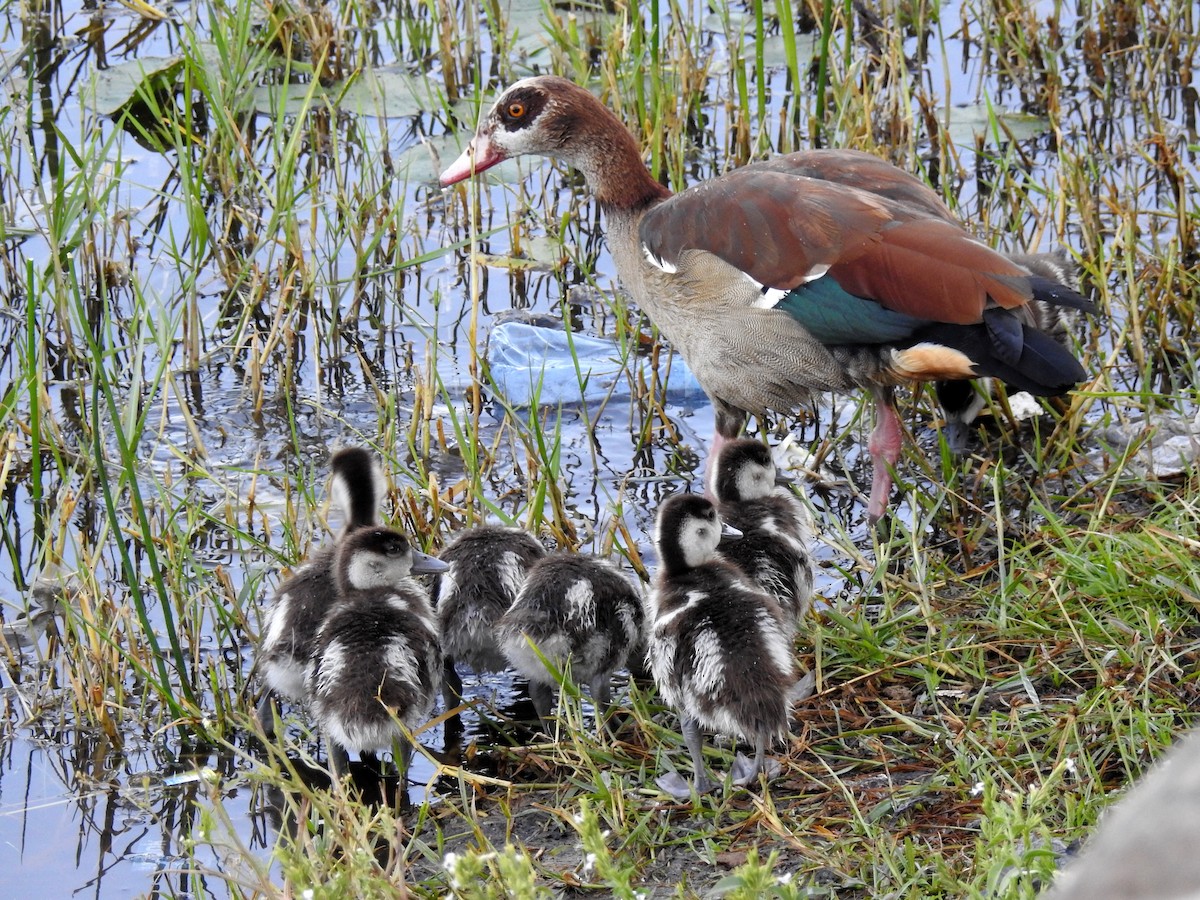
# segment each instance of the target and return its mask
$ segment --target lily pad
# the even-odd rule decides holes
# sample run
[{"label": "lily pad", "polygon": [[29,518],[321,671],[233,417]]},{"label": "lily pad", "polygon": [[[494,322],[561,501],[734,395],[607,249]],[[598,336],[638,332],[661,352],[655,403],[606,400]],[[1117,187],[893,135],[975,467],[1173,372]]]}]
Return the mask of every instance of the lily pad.
[{"label": "lily pad", "polygon": [[[95,70],[91,84],[82,91],[84,104],[100,115],[115,116],[140,98],[174,91],[178,86],[179,77],[186,59],[182,53],[169,56],[144,56],[102,69]],[[221,71],[220,50],[213,43],[199,43],[197,47],[199,64],[206,70],[215,75]]]},{"label": "lily pad", "polygon": [[441,109],[445,102],[426,77],[413,75],[393,68],[380,68],[362,71],[347,81],[325,86],[312,83],[293,83],[262,86],[254,90],[252,106],[257,112],[293,115],[300,114],[314,105],[328,104],[349,112],[381,118],[400,118],[416,116],[433,109]]},{"label": "lily pad", "polygon": [[183,66],[183,57],[179,55],[167,56],[148,56],[130,60],[124,63],[96,71],[90,91],[85,91],[85,101],[98,115],[113,116],[130,103],[144,87],[154,90],[173,86],[176,76]]},{"label": "lily pad", "polygon": [[1019,140],[1028,139],[1048,129],[1048,121],[1041,117],[1021,113],[998,111],[986,104],[950,107],[947,133],[956,145],[969,147],[974,145],[978,135],[989,141],[998,128],[1003,140],[1009,137]]}]

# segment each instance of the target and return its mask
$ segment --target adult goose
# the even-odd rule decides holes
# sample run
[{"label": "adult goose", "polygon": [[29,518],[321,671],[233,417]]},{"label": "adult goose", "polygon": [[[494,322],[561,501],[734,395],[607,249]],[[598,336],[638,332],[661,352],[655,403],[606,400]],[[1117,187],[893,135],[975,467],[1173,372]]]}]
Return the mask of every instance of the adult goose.
[{"label": "adult goose", "polygon": [[336,598],[334,563],[336,542],[345,534],[358,527],[376,524],[381,503],[386,493],[386,481],[379,460],[365,448],[348,447],[335,452],[331,461],[330,505],[340,510],[346,521],[337,538],[313,552],[303,565],[279,585],[265,621],[255,660],[263,682],[263,694],[257,713],[261,728],[268,737],[274,737],[277,696],[296,701],[305,700],[307,673],[318,629]]},{"label": "adult goose", "polygon": [[1084,370],[1071,354],[1026,321],[1022,311],[1032,300],[1086,310],[1090,304],[1063,284],[1035,275],[979,242],[960,225],[933,191],[893,166],[868,154],[839,150],[799,152],[740,168],[674,195],[645,170],[637,141],[617,118],[587,90],[561,77],[539,76],[515,82],[492,106],[461,156],[441,174],[441,185],[453,185],[514,156],[539,155],[559,159],[581,171],[607,216],[610,248],[623,286],[682,355],[716,407],[715,450],[738,434],[749,413],[792,412],[815,391],[865,389],[873,392],[878,413],[869,446],[874,466],[869,518],[875,522],[885,513],[903,432],[893,404],[893,388],[901,383],[993,376],[1037,395],[1060,394],[1084,379]]}]

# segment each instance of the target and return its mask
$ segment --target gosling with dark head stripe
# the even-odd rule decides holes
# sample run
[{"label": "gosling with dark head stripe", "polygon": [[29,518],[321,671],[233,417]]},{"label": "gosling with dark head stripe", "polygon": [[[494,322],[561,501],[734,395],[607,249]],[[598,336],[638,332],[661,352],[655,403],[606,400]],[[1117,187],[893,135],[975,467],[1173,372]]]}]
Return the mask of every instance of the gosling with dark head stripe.
[{"label": "gosling with dark head stripe", "polygon": [[330,760],[335,776],[347,773],[349,752],[370,753],[398,746],[397,764],[406,773],[412,750],[405,733],[415,731],[431,717],[441,685],[443,659],[438,624],[427,593],[413,575],[441,573],[447,565],[414,549],[404,534],[389,528],[365,527],[351,531],[338,542],[335,559],[335,581],[339,600],[320,626],[307,678],[309,698],[316,724],[329,743]]},{"label": "gosling with dark head stripe", "polygon": [[813,569],[809,549],[814,530],[811,515],[789,486],[790,479],[780,476],[770,451],[762,442],[750,439],[738,439],[726,443],[719,451],[714,469],[713,490],[721,520],[742,533],[742,539],[730,542],[720,548],[721,555],[733,563],[773,597],[782,609],[785,624],[794,630],[808,613],[813,589]]},{"label": "gosling with dark head stripe", "polygon": [[[256,660],[264,685],[257,716],[267,736],[274,736],[276,719],[275,698],[281,697],[298,702],[305,698],[307,673],[319,626],[335,601],[334,566],[335,540],[313,552],[305,563],[279,586],[265,620]],[[386,481],[381,467],[375,456],[363,448],[351,447],[338,450],[331,459],[331,506],[340,510],[346,519],[339,536],[355,528],[376,524],[380,507],[386,492]]]},{"label": "gosling with dark head stripe", "polygon": [[438,556],[450,568],[435,582],[432,594],[441,626],[445,656],[444,693],[448,710],[460,704],[462,697],[462,682],[455,663],[465,664],[475,673],[499,672],[507,668],[508,662],[498,643],[496,627],[500,618],[512,605],[525,581],[529,567],[545,555],[545,550],[535,537],[517,528],[486,525],[458,533]]},{"label": "gosling with dark head stripe", "polygon": [[[777,602],[717,552],[724,528],[714,505],[705,497],[687,494],[670,497],[659,510],[655,539],[660,561],[650,597],[648,662],[663,699],[680,713],[682,734],[692,759],[695,791],[702,794],[716,786],[706,773],[702,757],[702,728],[747,739],[756,747],[753,762],[738,754],[731,773],[736,784],[749,785],[762,774],[772,777],[779,772],[779,763],[764,756],[769,744],[786,736],[790,693],[797,681],[790,645],[791,631]],[[657,785],[681,800],[691,795],[686,780],[673,773],[659,777]]]}]

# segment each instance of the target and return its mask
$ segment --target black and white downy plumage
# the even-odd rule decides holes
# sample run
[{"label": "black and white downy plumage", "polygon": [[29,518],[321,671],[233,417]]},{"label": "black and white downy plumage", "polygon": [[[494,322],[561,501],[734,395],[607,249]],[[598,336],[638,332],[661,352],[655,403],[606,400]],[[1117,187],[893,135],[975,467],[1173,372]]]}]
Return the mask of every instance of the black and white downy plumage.
[{"label": "black and white downy plumage", "polygon": [[507,668],[508,662],[497,642],[496,624],[517,597],[530,566],[545,555],[544,547],[530,534],[517,528],[487,525],[460,532],[440,553],[438,558],[450,567],[434,584],[432,595],[440,622],[445,658],[444,692],[448,709],[461,703],[462,683],[455,663],[463,663],[476,673],[497,672]]},{"label": "black and white downy plumage", "polygon": [[[269,736],[274,736],[275,722],[274,700],[278,696],[294,701],[304,701],[308,668],[318,628],[335,600],[334,558],[336,538],[311,554],[304,564],[279,586],[265,621],[255,660],[265,686],[257,714],[263,731]],[[331,507],[338,508],[346,519],[338,537],[353,529],[376,524],[380,507],[386,492],[386,480],[377,458],[364,448],[350,447],[336,451],[331,460]]]},{"label": "black and white downy plumage", "polygon": [[568,672],[575,682],[590,685],[599,728],[610,697],[612,673],[625,666],[632,651],[640,644],[644,620],[644,605],[639,592],[612,564],[588,554],[555,553],[545,557],[533,565],[516,600],[498,623],[497,634],[500,646],[511,665],[529,680],[531,696],[547,731],[553,698],[560,682],[542,660],[542,656],[559,673]]},{"label": "black and white downy plumage", "polygon": [[721,522],[742,532],[742,538],[721,546],[720,554],[733,563],[775,599],[783,612],[785,624],[794,630],[808,613],[813,591],[813,571],[809,548],[814,529],[811,514],[789,487],[791,480],[780,476],[770,451],[762,442],[750,439],[737,439],[723,444],[713,469],[712,493],[716,500]]},{"label": "black and white downy plumage", "polygon": [[[790,641],[791,632],[776,601],[717,552],[724,527],[712,502],[703,496],[686,494],[670,497],[659,510],[655,538],[660,560],[650,596],[648,662],[662,697],[680,714],[682,733],[692,758],[695,790],[702,793],[714,788],[702,761],[702,728],[747,739],[756,746],[753,762],[738,754],[731,773],[736,784],[749,785],[761,772],[772,778],[780,770],[777,762],[764,756],[768,745],[786,736],[790,694],[797,682]],[[681,800],[691,795],[686,781],[673,773],[659,777],[658,785]]]},{"label": "black and white downy plumage", "polygon": [[413,575],[441,573],[446,564],[413,549],[405,535],[393,529],[371,526],[351,530],[337,543],[334,564],[337,601],[319,628],[307,678],[308,696],[315,722],[329,743],[330,760],[336,776],[348,771],[348,752],[371,753],[398,745],[403,749],[397,760],[404,772],[412,749],[405,740],[405,730],[414,731],[430,718],[441,685],[442,657],[438,624],[427,593]]}]

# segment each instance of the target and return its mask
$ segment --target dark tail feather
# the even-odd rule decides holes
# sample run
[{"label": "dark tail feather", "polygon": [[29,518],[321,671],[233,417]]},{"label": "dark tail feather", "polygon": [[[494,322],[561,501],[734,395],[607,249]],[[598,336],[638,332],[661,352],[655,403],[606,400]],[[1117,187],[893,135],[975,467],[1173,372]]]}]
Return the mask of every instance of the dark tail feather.
[{"label": "dark tail feather", "polygon": [[985,325],[960,326],[940,324],[922,332],[921,340],[938,342],[961,351],[973,361],[976,375],[995,377],[1018,389],[1040,396],[1050,396],[1064,393],[1086,379],[1086,373],[1074,356],[1050,336],[1028,326],[1021,326],[1021,339],[1019,354],[1008,340],[998,346],[994,341],[993,331]]},{"label": "dark tail feather", "polygon": [[[1030,272],[1033,301],[1020,311],[1013,311],[1028,328],[1043,332],[1060,345],[1067,344],[1079,311],[1094,312],[1094,306],[1080,295],[1080,272],[1078,264],[1066,251],[1060,249],[1049,253],[1009,254],[1009,258]],[[981,405],[977,391],[969,381],[938,382],[936,388],[939,401],[945,413],[947,443],[959,453],[966,448],[966,426],[974,419]],[[994,338],[998,331],[1002,341],[1008,343],[1008,367],[1024,371],[1023,357],[1027,352],[1023,333],[1017,333],[1017,348],[1013,355],[1011,330],[1002,323],[991,324]],[[1053,371],[1072,373],[1081,380],[1081,370],[1067,365],[1060,354],[1056,354],[1059,365],[1049,364]],[[1032,354],[1039,355],[1041,349],[1033,349]],[[1037,368],[1047,368],[1044,363]]]}]

